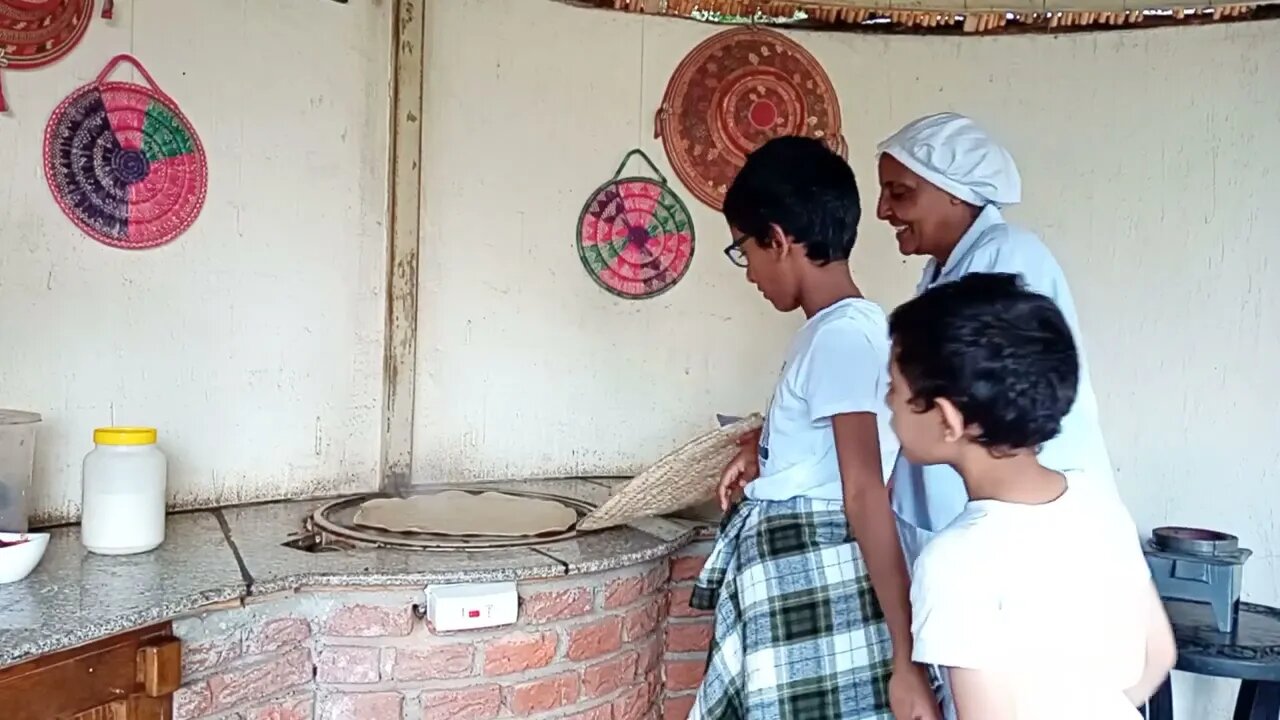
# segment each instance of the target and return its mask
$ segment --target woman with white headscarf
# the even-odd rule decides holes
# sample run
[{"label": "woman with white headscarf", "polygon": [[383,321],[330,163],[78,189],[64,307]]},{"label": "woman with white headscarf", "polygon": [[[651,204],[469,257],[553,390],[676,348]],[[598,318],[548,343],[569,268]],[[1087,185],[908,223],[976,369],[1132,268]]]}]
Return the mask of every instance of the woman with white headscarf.
[{"label": "woman with white headscarf", "polygon": [[[876,216],[894,226],[901,254],[928,256],[917,293],[972,272],[1001,272],[1019,274],[1029,289],[1052,298],[1068,320],[1080,351],[1080,379],[1076,402],[1062,424],[1062,432],[1040,450],[1041,464],[1061,472],[1083,470],[1095,485],[1115,495],[1111,464],[1100,429],[1097,404],[1084,356],[1075,306],[1061,267],[1037,235],[1006,222],[1000,208],[1021,201],[1021,178],[1011,155],[971,119],[954,113],[940,113],[913,121],[879,145],[878,169],[881,189]],[[968,499],[964,483],[950,466],[918,466],[900,456],[892,475],[892,506],[898,517],[907,563],[912,564],[930,538],[959,515]]]}]

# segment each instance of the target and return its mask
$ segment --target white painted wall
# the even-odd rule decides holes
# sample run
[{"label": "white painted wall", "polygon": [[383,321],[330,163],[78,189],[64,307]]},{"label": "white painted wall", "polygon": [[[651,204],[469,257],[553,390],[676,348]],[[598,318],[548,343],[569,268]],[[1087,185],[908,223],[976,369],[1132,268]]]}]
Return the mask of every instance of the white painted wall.
[{"label": "white painted wall", "polygon": [[[80,464],[94,426],[113,422],[158,424],[173,464],[172,500],[186,506],[365,489],[376,484],[381,382],[389,9],[385,0],[340,5],[319,0],[120,0],[113,23],[95,22],[81,47],[53,68],[3,76],[14,114],[0,119],[0,340],[0,405],[44,413],[35,501],[45,518],[75,515]],[[1024,171],[1028,201],[1012,214],[1045,235],[1074,281],[1122,491],[1143,527],[1172,521],[1231,530],[1257,551],[1246,572],[1246,597],[1280,604],[1275,510],[1280,419],[1272,370],[1280,356],[1280,185],[1274,181],[1280,41],[1275,22],[1053,38],[925,38],[806,34],[797,36],[825,64],[841,95],[854,168],[871,194],[874,142],[917,114],[951,108],[980,117],[1010,143]],[[651,122],[667,78],[685,52],[715,29],[693,23],[583,10],[525,0],[434,0],[429,3],[416,477],[421,481],[634,471],[708,424],[712,412],[760,407],[795,322],[768,309],[719,252],[728,236],[719,217],[685,194],[698,224],[699,248],[686,281],[656,301],[623,302],[601,292],[581,270],[573,247],[574,223],[586,197],[637,144],[667,168]],[[40,169],[40,135],[53,105],[122,50],[138,54],[194,121],[210,155],[211,195],[197,226],[169,247],[140,254],[110,250],[82,236],[52,203]],[[887,230],[868,217],[854,266],[865,289],[888,306],[908,296],[919,266],[896,256]],[[1230,684],[1179,676],[1179,711],[1196,718],[1225,716]]]},{"label": "white painted wall", "polygon": [[[979,117],[1012,147],[1024,174],[1027,201],[1012,216],[1044,234],[1074,283],[1121,490],[1143,528],[1172,521],[1235,531],[1256,553],[1245,571],[1245,597],[1280,605],[1276,509],[1280,420],[1274,369],[1280,358],[1280,187],[1275,178],[1280,110],[1280,24],[1258,23],[1059,37],[959,38],[797,34],[825,65],[841,95],[852,161],[871,202],[874,143],[919,114],[952,108]],[[425,167],[415,470],[418,481],[632,471],[708,425],[713,411],[757,409],[765,398],[794,321],[771,312],[719,252],[729,238],[721,220],[686,193],[700,234],[693,267],[682,284],[654,301],[622,302],[597,289],[580,268],[572,240],[580,206],[626,151],[639,144],[667,168],[651,122],[666,82],[681,57],[714,28],[687,22],[512,0],[436,0],[428,4]],[[858,279],[875,298],[891,306],[910,294],[920,263],[898,258],[887,229],[868,216],[854,264]],[[1183,718],[1226,717],[1234,688],[1230,683],[1178,676],[1176,693]]]},{"label": "white painted wall", "polygon": [[[116,423],[157,425],[171,463],[171,501],[179,505],[205,505],[374,487],[379,461],[389,69],[389,4],[384,1],[340,4],[318,0],[120,0],[113,22],[94,20],[83,43],[56,66],[32,72],[6,72],[3,79],[13,113],[0,118],[0,335],[0,405],[43,413],[34,501],[40,516],[62,520],[79,512],[79,465],[95,426]],[[207,204],[193,229],[165,248],[133,253],[107,248],[84,236],[59,212],[43,179],[40,142],[53,107],[72,90],[95,77],[112,54],[135,53],[192,120],[206,147],[211,174]]]}]

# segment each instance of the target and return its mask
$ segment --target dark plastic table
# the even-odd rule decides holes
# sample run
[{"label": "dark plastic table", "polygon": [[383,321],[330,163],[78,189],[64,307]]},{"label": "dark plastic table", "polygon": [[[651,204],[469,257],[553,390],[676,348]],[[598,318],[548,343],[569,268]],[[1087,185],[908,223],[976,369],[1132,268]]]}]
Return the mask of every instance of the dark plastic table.
[{"label": "dark plastic table", "polygon": [[[1200,675],[1238,679],[1242,680],[1233,720],[1280,720],[1280,608],[1240,602],[1237,626],[1232,633],[1219,633],[1209,605],[1169,600],[1165,604],[1174,632],[1178,650],[1176,669]],[[1171,684],[1166,682],[1148,704],[1149,720],[1173,720]]]}]

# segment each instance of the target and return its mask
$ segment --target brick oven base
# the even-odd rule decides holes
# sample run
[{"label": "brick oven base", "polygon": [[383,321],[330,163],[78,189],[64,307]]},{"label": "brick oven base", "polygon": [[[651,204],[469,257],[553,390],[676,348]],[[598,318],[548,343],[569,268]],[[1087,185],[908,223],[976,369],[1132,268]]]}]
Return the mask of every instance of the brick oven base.
[{"label": "brick oven base", "polygon": [[422,599],[421,591],[402,588],[316,589],[250,598],[241,606],[213,610],[174,623],[176,633],[184,642],[183,685],[175,697],[175,720],[486,720],[492,718],[542,718],[562,720],[684,720],[703,672],[711,631],[710,618],[688,607],[690,588],[711,546],[707,540],[684,547],[673,556],[607,572],[519,582],[521,609],[517,625],[488,631],[437,633],[415,618],[411,608]]}]

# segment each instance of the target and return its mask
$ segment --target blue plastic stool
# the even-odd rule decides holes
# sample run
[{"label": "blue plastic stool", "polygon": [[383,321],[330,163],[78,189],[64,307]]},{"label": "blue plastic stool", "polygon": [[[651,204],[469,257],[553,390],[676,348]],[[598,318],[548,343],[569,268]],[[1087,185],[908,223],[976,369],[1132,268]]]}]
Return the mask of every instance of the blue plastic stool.
[{"label": "blue plastic stool", "polygon": [[[1236,629],[1231,633],[1220,633],[1209,605],[1169,600],[1165,604],[1174,632],[1179,654],[1176,669],[1207,676],[1241,679],[1233,720],[1280,720],[1280,608],[1240,602]],[[1147,717],[1151,720],[1173,720],[1171,683],[1167,681],[1147,704]]]}]

